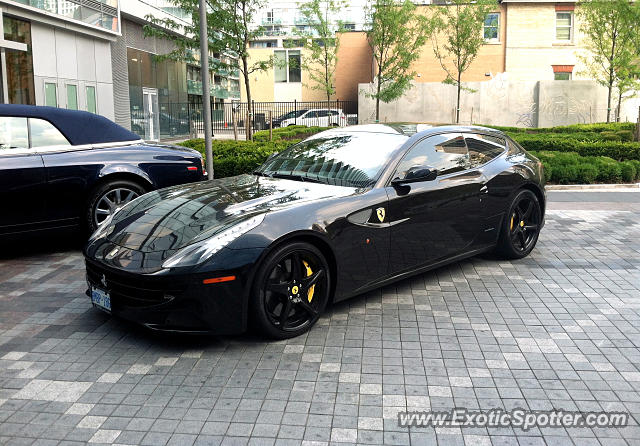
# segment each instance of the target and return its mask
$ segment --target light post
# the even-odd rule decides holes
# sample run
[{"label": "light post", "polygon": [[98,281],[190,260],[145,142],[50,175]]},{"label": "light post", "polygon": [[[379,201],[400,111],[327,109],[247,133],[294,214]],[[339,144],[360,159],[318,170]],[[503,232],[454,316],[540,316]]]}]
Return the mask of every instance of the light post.
[{"label": "light post", "polygon": [[212,128],[211,109],[210,86],[209,64],[207,12],[206,5],[206,0],[199,0],[200,28],[201,73],[202,83],[202,96],[203,110],[206,166],[209,179],[213,179],[214,175],[212,157]]}]

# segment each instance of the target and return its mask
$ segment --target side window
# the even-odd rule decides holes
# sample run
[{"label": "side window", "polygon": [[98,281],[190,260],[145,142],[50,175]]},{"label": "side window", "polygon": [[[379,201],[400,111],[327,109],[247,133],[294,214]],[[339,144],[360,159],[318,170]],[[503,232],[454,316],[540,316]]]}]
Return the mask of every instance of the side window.
[{"label": "side window", "polygon": [[450,133],[448,134],[435,135],[424,139],[417,143],[404,157],[397,167],[396,172],[393,178],[399,177],[403,178],[411,168],[424,167],[431,167],[437,169],[439,175],[443,175],[467,169],[469,165],[469,157],[464,139],[461,134]]},{"label": "side window", "polygon": [[0,117],[0,151],[6,149],[25,148],[29,148],[28,137],[27,118],[15,117]]},{"label": "side window", "polygon": [[474,134],[472,135],[465,135],[465,138],[469,153],[471,167],[477,167],[486,163],[497,157],[504,152],[506,146],[506,142],[503,138],[486,135]]},{"label": "side window", "polygon": [[31,146],[34,147],[52,146],[59,145],[71,145],[68,141],[57,128],[47,121],[42,119],[30,118],[29,121],[31,132]]},{"label": "side window", "polygon": [[329,114],[330,113],[326,110],[320,110],[315,113],[317,113],[317,117],[327,117]]},{"label": "side window", "polygon": [[302,117],[307,118],[316,118],[317,116],[317,112],[315,111],[309,111]]}]

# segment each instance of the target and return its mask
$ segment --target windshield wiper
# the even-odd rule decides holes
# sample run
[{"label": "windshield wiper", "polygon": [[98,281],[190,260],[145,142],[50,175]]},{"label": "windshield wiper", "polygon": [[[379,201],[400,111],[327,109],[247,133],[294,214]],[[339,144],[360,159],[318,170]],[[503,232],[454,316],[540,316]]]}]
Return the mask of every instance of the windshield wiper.
[{"label": "windshield wiper", "polygon": [[288,174],[275,172],[270,175],[270,176],[274,178],[278,178],[295,180],[299,180],[304,182],[308,182],[317,183],[323,184],[323,182],[317,179],[308,177],[302,175],[296,174]]},{"label": "windshield wiper", "polygon": [[255,170],[251,173],[254,175],[258,176],[271,177],[271,175],[269,174],[267,174],[259,170]]}]

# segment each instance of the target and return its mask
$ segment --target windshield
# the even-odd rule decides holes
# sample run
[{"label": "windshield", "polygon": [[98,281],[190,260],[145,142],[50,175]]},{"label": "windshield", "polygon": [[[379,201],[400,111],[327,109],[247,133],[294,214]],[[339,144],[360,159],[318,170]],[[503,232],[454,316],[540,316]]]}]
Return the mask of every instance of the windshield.
[{"label": "windshield", "polygon": [[263,164],[257,173],[268,176],[289,178],[304,181],[320,182],[325,184],[354,187],[364,187],[374,184],[393,153],[408,137],[400,135],[377,133],[353,132],[355,133],[334,133],[327,135],[320,134],[294,145]]},{"label": "windshield", "polygon": [[298,110],[289,112],[281,116],[280,117],[279,119],[283,120],[292,118],[299,117],[306,112],[307,112],[307,109],[301,109],[303,110]]}]

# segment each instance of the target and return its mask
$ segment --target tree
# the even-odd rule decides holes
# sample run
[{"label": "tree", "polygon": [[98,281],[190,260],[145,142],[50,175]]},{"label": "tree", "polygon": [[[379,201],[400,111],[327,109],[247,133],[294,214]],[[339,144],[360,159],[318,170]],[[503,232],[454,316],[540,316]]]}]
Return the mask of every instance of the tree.
[{"label": "tree", "polygon": [[434,53],[446,74],[446,78],[443,82],[448,84],[455,85],[457,89],[456,116],[456,124],[460,120],[460,102],[462,86],[462,75],[476,58],[481,47],[485,42],[483,31],[483,24],[487,18],[487,14],[493,10],[498,3],[494,0],[478,0],[472,3],[467,0],[448,0],[446,5],[434,6],[433,22],[435,31],[432,36]]},{"label": "tree", "polygon": [[[221,69],[238,69],[243,77],[248,106],[252,103],[250,80],[250,75],[255,72],[267,70],[272,64],[272,60],[249,61],[248,45],[250,41],[260,35],[261,28],[251,29],[250,24],[257,11],[262,5],[262,0],[207,0],[207,20],[210,52],[217,53],[227,53],[232,55],[229,62],[224,62],[218,59],[210,58],[210,67],[215,71]],[[192,17],[191,24],[184,26],[172,19],[159,19],[149,14],[146,18],[152,25],[145,25],[144,31],[146,36],[156,36],[169,40],[175,44],[175,49],[169,53],[161,56],[169,59],[190,62],[196,62],[193,54],[198,52],[200,31],[199,22],[199,0],[170,0],[175,6],[180,8]],[[251,139],[251,125],[249,125],[247,139]]]},{"label": "tree", "polygon": [[618,87],[619,95],[618,111],[625,92],[635,87],[634,77],[639,73],[635,63],[637,36],[637,24],[640,19],[638,2],[630,2],[626,0],[586,0],[580,3],[577,13],[581,23],[580,28],[585,37],[585,47],[590,54],[580,57],[586,67],[586,72],[600,84],[606,87],[608,91],[607,104],[607,122],[611,121],[611,105],[614,88]]},{"label": "tree", "polygon": [[431,32],[430,22],[423,16],[417,14],[415,5],[409,0],[374,0],[370,13],[371,21],[366,35],[374,57],[376,74],[375,79],[376,91],[369,96],[376,98],[376,122],[380,116],[379,109],[381,100],[386,103],[398,98],[411,86],[410,82],[416,74],[411,69],[412,64],[420,55],[419,50],[425,43]]},{"label": "tree", "polygon": [[343,28],[339,21],[337,28],[332,25],[331,18],[346,5],[342,0],[309,0],[308,2],[300,5],[299,10],[306,24],[310,27],[310,31],[299,31],[298,35],[304,38],[303,45],[308,51],[301,59],[301,66],[308,74],[311,81],[309,88],[325,92],[328,103],[335,92],[335,73],[337,61],[337,55],[339,43],[335,33]]}]

